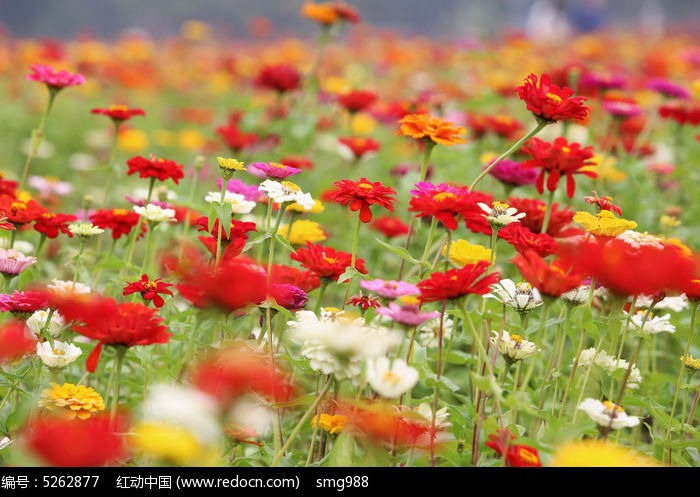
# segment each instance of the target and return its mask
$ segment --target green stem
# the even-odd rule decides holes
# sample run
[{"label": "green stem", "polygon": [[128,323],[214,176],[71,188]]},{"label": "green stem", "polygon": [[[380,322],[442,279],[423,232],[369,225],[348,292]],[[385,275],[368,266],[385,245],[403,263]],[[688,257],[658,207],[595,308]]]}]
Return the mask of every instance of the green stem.
[{"label": "green stem", "polygon": [[123,360],[128,349],[124,346],[116,346],[115,349],[116,354],[114,370],[114,381],[112,387],[112,392],[111,421],[114,422],[117,412],[119,401],[121,382],[121,372],[123,364]]},{"label": "green stem", "polygon": [[[351,254],[351,262],[350,266],[354,269],[356,264],[357,254],[359,242],[359,237],[362,224],[363,224],[359,215],[358,217],[354,234],[352,247]],[[344,309],[348,300],[353,282],[355,278],[354,276],[347,282],[347,286],[341,309]]]},{"label": "green stem", "polygon": [[321,307],[323,298],[330,281],[326,278],[322,278],[316,303],[314,308],[314,312],[317,316],[319,314]]},{"label": "green stem", "polygon": [[418,278],[422,279],[432,243],[436,230],[438,222],[437,218],[433,217],[431,223],[428,235],[422,256],[420,262],[418,270]]},{"label": "green stem", "polygon": [[103,189],[101,204],[101,208],[105,207],[109,189],[112,183],[111,179],[113,174],[113,168],[116,155],[117,146],[118,140],[118,135],[121,122],[115,121],[114,124],[114,135],[112,140],[110,153],[107,165],[107,170],[106,174],[105,183]]},{"label": "green stem", "polygon": [[32,133],[30,146],[18,186],[18,191],[22,191],[24,188],[32,160],[36,155],[43,140],[44,130],[45,124],[54,102],[56,96],[59,90],[51,87],[47,87],[49,92],[49,99],[38,127]]},{"label": "green stem", "polygon": [[545,122],[538,122],[536,126],[529,132],[514,144],[495,160],[477,176],[470,186],[468,191],[473,191],[478,183],[499,163],[520,149],[524,143],[542,130],[549,123]]},{"label": "green stem", "polygon": [[541,233],[547,233],[548,228],[552,210],[555,191],[550,191],[548,197],[544,217],[542,226]]},{"label": "green stem", "polygon": [[148,230],[147,235],[146,246],[143,260],[141,270],[141,274],[147,273],[146,269],[147,269],[152,242],[152,232],[155,227],[155,224],[148,222]]}]

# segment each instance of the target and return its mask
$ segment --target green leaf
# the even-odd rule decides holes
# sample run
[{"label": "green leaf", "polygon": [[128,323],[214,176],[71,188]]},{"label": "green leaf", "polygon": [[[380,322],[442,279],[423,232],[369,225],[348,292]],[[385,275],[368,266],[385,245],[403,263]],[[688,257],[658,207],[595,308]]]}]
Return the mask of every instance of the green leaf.
[{"label": "green leaf", "polygon": [[333,446],[331,450],[329,459],[328,466],[333,467],[349,467],[353,466],[354,436],[349,432],[342,432],[333,442]]},{"label": "green leaf", "polygon": [[284,237],[281,234],[277,233],[275,238],[278,243],[279,243],[289,251],[291,252],[295,252],[295,249],[289,241]]},{"label": "green leaf", "polygon": [[426,385],[432,387],[436,384],[440,387],[445,387],[454,392],[458,391],[461,388],[448,377],[442,375],[438,381],[436,374],[431,372],[426,372]]},{"label": "green leaf", "polygon": [[472,382],[481,390],[490,396],[501,398],[503,390],[502,389],[493,375],[486,375],[484,376],[478,375],[472,372],[471,374]]},{"label": "green leaf", "polygon": [[339,277],[336,284],[342,284],[349,280],[356,278],[361,277],[361,273],[354,267],[348,266],[345,270]]},{"label": "green leaf", "polygon": [[247,251],[252,247],[261,243],[270,238],[271,238],[271,234],[269,233],[265,233],[258,236],[251,240],[247,241],[243,248],[242,252],[246,252]]},{"label": "green leaf", "polygon": [[[420,264],[420,261],[411,256],[409,252],[403,247],[395,246],[385,242],[379,239],[375,238],[375,241],[385,248],[389,251],[400,257],[406,261],[412,264]],[[430,267],[427,261],[424,265],[424,267]]]}]

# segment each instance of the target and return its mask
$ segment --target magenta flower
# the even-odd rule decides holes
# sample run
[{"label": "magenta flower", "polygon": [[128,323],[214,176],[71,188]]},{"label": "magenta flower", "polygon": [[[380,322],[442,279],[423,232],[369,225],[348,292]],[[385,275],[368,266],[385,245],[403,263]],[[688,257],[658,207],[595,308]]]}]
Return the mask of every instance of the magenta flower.
[{"label": "magenta flower", "polygon": [[303,309],[308,301],[308,297],[307,293],[295,285],[284,283],[273,283],[270,288],[270,295],[278,305],[288,310],[293,311]]},{"label": "magenta flower", "polygon": [[41,64],[34,64],[31,66],[32,72],[26,76],[26,79],[40,82],[46,84],[50,90],[59,90],[67,87],[79,85],[85,83],[85,77],[79,73],[71,73],[65,70],[55,71],[52,66]]},{"label": "magenta flower", "polygon": [[16,250],[0,248],[0,273],[6,276],[12,277],[18,275],[37,260],[35,257],[28,256]]},{"label": "magenta flower", "polygon": [[[266,201],[266,195],[258,189],[258,185],[250,185],[237,178],[228,180],[226,188],[227,192],[236,193],[242,195],[246,200],[261,203]],[[217,187],[220,192],[223,180],[221,178],[217,178]]]},{"label": "magenta flower", "polygon": [[602,102],[602,107],[604,111],[616,117],[625,118],[638,116],[642,113],[642,109],[635,103],[631,101],[607,99]]},{"label": "magenta flower", "polygon": [[247,172],[259,178],[274,179],[284,179],[288,177],[302,172],[301,169],[275,162],[258,162],[247,165]]},{"label": "magenta flower", "polygon": [[361,280],[360,283],[361,288],[374,292],[380,296],[387,299],[392,300],[405,296],[414,295],[419,295],[420,291],[417,286],[406,282],[390,280],[375,279],[373,280]]},{"label": "magenta flower", "polygon": [[390,302],[387,307],[382,307],[377,309],[377,313],[388,317],[400,324],[407,326],[417,326],[428,320],[436,318],[441,314],[437,311],[429,312],[420,312],[420,308],[419,304],[413,302],[414,298],[410,298],[400,305],[394,302]]},{"label": "magenta flower", "polygon": [[650,78],[646,84],[646,88],[647,88],[663,95],[669,98],[687,99],[691,97],[691,93],[685,88],[665,78]]},{"label": "magenta flower", "polygon": [[31,291],[33,290],[19,291],[15,290],[12,294],[0,294],[0,311],[29,316],[33,312],[46,309],[49,305],[49,297],[47,293],[42,291]]},{"label": "magenta flower", "polygon": [[525,168],[521,162],[505,159],[504,159],[489,171],[489,174],[501,182],[514,187],[535,184],[537,177],[537,171],[530,168]]}]

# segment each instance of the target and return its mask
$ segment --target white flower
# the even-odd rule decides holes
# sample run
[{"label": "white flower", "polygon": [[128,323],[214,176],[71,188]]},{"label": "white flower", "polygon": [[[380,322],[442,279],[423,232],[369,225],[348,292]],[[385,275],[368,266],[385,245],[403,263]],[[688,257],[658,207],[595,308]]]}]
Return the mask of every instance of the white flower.
[{"label": "white flower", "polygon": [[273,411],[259,400],[251,395],[245,395],[238,398],[231,409],[228,414],[227,421],[241,427],[254,430],[256,435],[263,437],[269,435],[273,427],[274,415]]},{"label": "white flower", "polygon": [[[439,346],[440,322],[440,318],[438,317],[427,321],[420,325],[420,333],[418,339],[420,344],[427,348],[434,348]],[[451,337],[453,326],[453,320],[448,318],[443,319],[442,327],[443,343]]]},{"label": "white flower", "polygon": [[315,202],[309,193],[305,193],[295,184],[289,181],[278,182],[273,180],[267,179],[261,183],[258,189],[266,193],[269,198],[274,202],[280,204],[284,203],[295,202],[301,206],[305,210],[310,211],[314,206]]},{"label": "white flower", "polygon": [[91,288],[84,284],[77,282],[54,279],[46,287],[53,293],[64,295],[82,295],[91,293]]},{"label": "white flower", "polygon": [[76,222],[78,223],[73,223],[68,226],[69,231],[73,234],[79,237],[84,240],[89,239],[90,237],[104,233],[104,229],[98,227],[89,222]]},{"label": "white flower", "polygon": [[[27,325],[35,335],[39,336],[41,330],[47,323],[50,312],[46,310],[37,310],[26,321]],[[63,330],[65,329],[66,325],[64,318],[56,311],[54,311],[48,324],[48,331],[53,338],[58,337]]]},{"label": "white flower", "polygon": [[517,213],[517,209],[509,206],[507,203],[495,201],[491,207],[484,203],[478,201],[477,205],[486,213],[484,215],[491,226],[499,229],[508,225],[514,222],[520,222],[520,219],[526,216],[526,213]]},{"label": "white flower", "polygon": [[392,363],[387,357],[378,357],[367,360],[366,380],[375,391],[381,396],[387,398],[397,398],[413,388],[419,379],[419,371],[409,365],[401,358],[394,359]]},{"label": "white flower", "polygon": [[[35,253],[35,246],[29,242],[22,240],[14,240],[13,247],[11,248],[26,255]],[[10,238],[0,238],[0,248],[9,249]]]},{"label": "white flower", "polygon": [[664,248],[660,238],[654,236],[647,233],[642,233],[632,230],[626,230],[615,238],[622,240],[633,247],[638,249],[643,246],[647,246],[656,248],[660,250]]},{"label": "white flower", "polygon": [[618,429],[637,426],[640,422],[639,418],[635,416],[628,416],[622,408],[609,401],[602,402],[596,399],[590,398],[586,398],[576,408],[583,411],[601,427],[606,428]]},{"label": "white flower", "polygon": [[145,219],[150,222],[155,223],[171,222],[175,221],[176,213],[174,209],[168,208],[163,208],[154,204],[150,203],[144,207],[138,205],[133,207],[134,211],[141,215]]},{"label": "white flower", "polygon": [[[236,214],[248,214],[256,207],[256,203],[253,201],[246,200],[243,195],[226,191],[225,193],[224,202],[230,204],[232,209],[232,212]],[[215,202],[219,202],[221,197],[220,192],[209,192],[204,200],[210,203]]]},{"label": "white flower", "polygon": [[61,196],[67,196],[73,191],[73,187],[71,183],[59,180],[58,178],[32,175],[28,177],[27,184],[31,186],[44,195],[48,195],[55,194]]},{"label": "white flower", "polygon": [[1,439],[0,440],[0,450],[4,449],[12,443],[12,440],[8,438],[10,437],[5,437]]},{"label": "white flower", "polygon": [[[590,285],[582,285],[578,287],[561,294],[560,298],[566,303],[572,305],[581,305],[587,302],[589,297],[590,291]],[[599,296],[601,292],[601,288],[597,288],[593,291],[595,296]]]},{"label": "white flower", "polygon": [[[449,413],[446,406],[436,411],[435,416],[435,425],[437,429],[442,429],[447,428],[451,426],[451,423],[448,421]],[[431,407],[428,403],[424,402],[416,406],[415,410],[420,416],[429,421],[432,422],[432,417],[433,415]]]},{"label": "white flower", "polygon": [[203,445],[207,445],[218,442],[223,436],[219,421],[220,414],[216,399],[200,391],[190,387],[178,385],[157,384],[152,387],[143,403],[143,420],[169,424],[183,428],[196,437]]},{"label": "white flower", "polygon": [[[688,308],[688,300],[686,294],[682,294],[678,296],[667,296],[658,302],[654,307],[655,310],[669,310],[675,312],[680,312]],[[653,301],[653,297],[641,295],[636,298],[635,303],[636,307],[641,308],[646,308],[650,307]]]},{"label": "white flower", "polygon": [[514,283],[511,279],[501,279],[499,282],[491,286],[492,292],[484,295],[484,298],[494,298],[520,313],[526,313],[542,305],[543,302],[539,291],[527,282]]},{"label": "white flower", "polygon": [[81,349],[74,345],[58,341],[54,341],[53,348],[48,341],[37,343],[36,348],[37,354],[43,363],[50,368],[62,368],[67,366],[76,360],[82,353]]},{"label": "white flower", "polygon": [[645,318],[646,310],[639,310],[630,318],[630,322],[633,324],[637,331],[641,331],[652,334],[656,334],[664,332],[675,333],[676,327],[670,321],[670,313],[663,316],[656,316],[651,313]]},{"label": "white flower", "polygon": [[[627,370],[629,367],[629,362],[623,359],[618,359],[601,350],[596,353],[595,346],[582,351],[579,356],[578,363],[578,367],[583,368],[587,368],[594,365],[599,367],[610,375],[613,375],[618,369]],[[642,380],[640,371],[637,367],[633,365],[628,380],[627,387],[631,389],[637,389]]]},{"label": "white flower", "polygon": [[498,346],[500,354],[514,362],[519,361],[532,355],[540,350],[535,343],[525,340],[519,335],[511,335],[505,331],[491,331],[495,336],[490,338],[491,344]]}]

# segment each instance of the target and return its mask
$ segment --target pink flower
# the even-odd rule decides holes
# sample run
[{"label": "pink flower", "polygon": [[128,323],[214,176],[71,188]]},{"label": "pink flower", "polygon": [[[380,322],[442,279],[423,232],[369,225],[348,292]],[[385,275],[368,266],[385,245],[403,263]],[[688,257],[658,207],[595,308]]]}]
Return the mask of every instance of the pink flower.
[{"label": "pink flower", "polygon": [[0,273],[9,276],[15,276],[19,274],[30,265],[36,262],[37,258],[28,256],[16,250],[0,248]]},{"label": "pink flower", "polygon": [[441,314],[437,311],[420,313],[420,305],[412,302],[413,298],[409,302],[400,305],[394,302],[390,302],[387,307],[378,308],[377,313],[388,317],[400,324],[408,326],[417,326],[428,320],[436,318]]},{"label": "pink flower", "polygon": [[303,170],[290,166],[275,162],[255,162],[247,166],[247,172],[259,178],[278,179],[283,179],[301,172]]},{"label": "pink flower", "polygon": [[65,70],[55,71],[52,66],[41,64],[34,64],[31,66],[32,72],[26,76],[26,79],[45,83],[49,89],[58,90],[72,86],[80,85],[85,83],[85,77],[79,73],[71,73]]},{"label": "pink flower", "polygon": [[417,286],[406,282],[390,280],[375,279],[373,280],[361,280],[360,283],[361,288],[377,293],[381,297],[392,300],[405,296],[412,295],[417,295],[421,293]]}]

